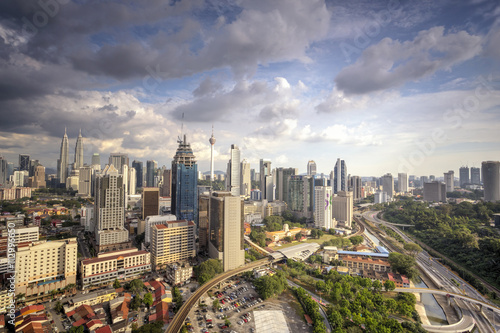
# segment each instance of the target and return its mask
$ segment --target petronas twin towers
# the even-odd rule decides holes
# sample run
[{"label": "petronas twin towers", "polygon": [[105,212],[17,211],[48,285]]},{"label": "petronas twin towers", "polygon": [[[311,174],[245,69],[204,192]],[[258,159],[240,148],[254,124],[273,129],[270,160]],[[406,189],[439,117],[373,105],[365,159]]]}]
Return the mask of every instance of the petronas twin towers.
[{"label": "petronas twin towers", "polygon": [[[65,132],[61,143],[60,154],[60,158],[57,163],[57,175],[60,184],[65,184],[68,177],[69,165],[69,142],[65,127]],[[74,160],[73,166],[72,170],[79,170],[79,168],[83,166],[83,139],[80,128],[79,135],[76,142]]]}]

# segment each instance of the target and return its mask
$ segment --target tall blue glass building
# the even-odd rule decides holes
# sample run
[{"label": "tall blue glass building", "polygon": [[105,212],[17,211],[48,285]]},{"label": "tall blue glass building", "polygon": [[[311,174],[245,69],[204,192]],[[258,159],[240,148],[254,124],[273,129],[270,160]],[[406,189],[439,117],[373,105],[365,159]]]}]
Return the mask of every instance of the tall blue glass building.
[{"label": "tall blue glass building", "polygon": [[190,145],[186,140],[186,136],[184,135],[183,141],[179,140],[179,146],[172,162],[172,181],[171,204],[171,208],[172,214],[175,214],[178,220],[184,219],[197,222],[198,208],[198,203],[197,180],[198,174],[196,160]]}]

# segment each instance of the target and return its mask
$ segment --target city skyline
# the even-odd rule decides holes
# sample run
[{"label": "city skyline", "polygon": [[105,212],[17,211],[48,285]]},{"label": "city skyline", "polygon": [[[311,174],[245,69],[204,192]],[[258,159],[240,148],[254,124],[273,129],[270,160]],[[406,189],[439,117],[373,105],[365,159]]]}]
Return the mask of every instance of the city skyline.
[{"label": "city skyline", "polygon": [[[101,3],[98,10],[82,3],[61,4],[42,26],[31,19],[44,9],[38,5],[28,6],[12,1],[0,3],[0,33],[5,55],[0,60],[0,72],[7,82],[0,90],[0,152],[8,161],[15,162],[21,152],[36,157],[45,167],[56,168],[60,142],[66,126],[71,148],[81,127],[85,146],[84,161],[89,163],[93,152],[106,156],[116,151],[142,161],[153,160],[168,166],[175,155],[177,136],[188,134],[201,171],[210,170],[210,137],[213,124],[217,142],[214,147],[215,170],[226,170],[231,144],[239,146],[243,157],[257,170],[260,159],[271,160],[274,167],[296,167],[305,174],[308,160],[315,159],[319,173],[330,173],[338,157],[346,161],[351,175],[380,176],[388,172],[438,176],[451,168],[457,173],[460,166],[480,167],[482,161],[500,160],[499,139],[496,135],[500,102],[497,67],[500,57],[500,8],[495,1],[409,3],[370,1],[352,4],[317,0],[311,1],[240,2],[235,4],[211,2],[135,5]],[[117,7],[124,15],[116,17]]]}]

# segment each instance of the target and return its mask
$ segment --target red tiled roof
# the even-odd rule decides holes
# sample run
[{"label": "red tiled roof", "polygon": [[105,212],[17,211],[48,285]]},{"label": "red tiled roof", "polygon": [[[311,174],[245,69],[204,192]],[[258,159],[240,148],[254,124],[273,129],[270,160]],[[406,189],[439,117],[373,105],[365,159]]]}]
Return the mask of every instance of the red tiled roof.
[{"label": "red tiled roof", "polygon": [[79,320],[73,323],[72,326],[77,327],[83,325],[86,321],[86,320],[82,318],[82,319]]},{"label": "red tiled roof", "polygon": [[88,322],[85,325],[90,331],[92,327],[96,325],[101,325],[103,324],[102,321],[98,320],[92,320]]},{"label": "red tiled roof", "polygon": [[94,332],[97,333],[112,333],[111,327],[109,325],[105,325],[107,326],[104,326],[100,328],[99,328]]}]

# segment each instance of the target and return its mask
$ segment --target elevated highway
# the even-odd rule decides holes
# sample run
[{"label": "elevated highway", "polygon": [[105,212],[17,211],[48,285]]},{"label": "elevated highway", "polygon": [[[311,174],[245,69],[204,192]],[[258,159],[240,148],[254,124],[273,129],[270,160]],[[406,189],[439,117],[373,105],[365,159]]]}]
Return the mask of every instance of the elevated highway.
[{"label": "elevated highway", "polygon": [[182,306],[178,311],[169,325],[165,333],[178,333],[182,327],[187,316],[192,307],[198,302],[199,298],[209,290],[219,283],[236,275],[255,268],[269,264],[272,264],[275,260],[267,258],[255,261],[230,271],[222,273],[218,275],[198,288],[191,296]]}]

